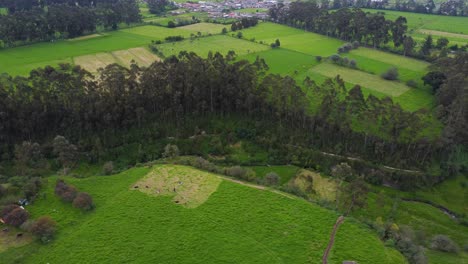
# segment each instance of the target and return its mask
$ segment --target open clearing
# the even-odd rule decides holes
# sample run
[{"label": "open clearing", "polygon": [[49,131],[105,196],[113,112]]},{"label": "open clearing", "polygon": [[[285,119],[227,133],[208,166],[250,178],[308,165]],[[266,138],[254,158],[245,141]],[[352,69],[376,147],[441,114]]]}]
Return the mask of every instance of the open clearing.
[{"label": "open clearing", "polygon": [[399,96],[409,90],[409,89],[406,85],[399,82],[393,81],[388,81],[381,78],[381,77],[364,72],[343,67],[339,66],[329,63],[322,63],[310,69],[312,70],[310,71],[332,78],[338,75],[342,78],[348,82],[355,84],[361,85],[365,87],[390,96],[395,97]]},{"label": "open clearing", "polygon": [[217,35],[215,36],[191,39],[188,39],[180,42],[166,43],[158,45],[158,50],[162,52],[166,57],[170,55],[178,55],[182,51],[192,51],[203,57],[206,57],[210,51],[215,52],[219,52],[225,55],[231,50],[235,51],[237,55],[247,54],[270,49],[269,46],[243,40],[227,36],[221,35]]},{"label": "open clearing", "polygon": [[196,173],[191,173],[191,170],[185,167],[164,166],[160,166],[155,168],[148,174],[137,182],[132,188],[134,190],[138,190],[145,193],[156,196],[168,196],[173,197],[173,201],[177,204],[183,205],[189,208],[194,208],[204,203],[212,193],[216,191],[221,181],[219,177],[210,173],[200,171]]},{"label": "open clearing", "polygon": [[[137,191],[130,190],[134,183],[146,176],[152,169],[141,167],[132,169],[113,176],[96,176],[82,179],[66,178],[67,182],[92,195],[97,208],[91,213],[84,214],[70,205],[62,202],[53,194],[54,178],[50,178],[46,193],[48,198],[40,198],[29,209],[33,217],[46,214],[51,216],[58,222],[60,230],[54,242],[46,246],[33,243],[21,248],[13,248],[0,254],[0,258],[6,263],[117,263],[298,263],[318,263],[327,244],[331,228],[337,217],[336,213],[299,199],[292,199],[270,191],[260,190],[229,181],[222,180],[217,189],[202,205],[189,209],[174,203],[170,196],[153,196]],[[407,263],[395,249],[386,248],[373,232],[365,226],[348,220],[338,231],[335,245],[330,256],[330,263],[340,263],[344,260],[355,260],[362,264],[386,263],[390,264]],[[189,167],[170,165],[157,165],[153,169],[170,168],[175,173],[170,177],[178,177],[182,174],[197,177],[205,173]]]}]

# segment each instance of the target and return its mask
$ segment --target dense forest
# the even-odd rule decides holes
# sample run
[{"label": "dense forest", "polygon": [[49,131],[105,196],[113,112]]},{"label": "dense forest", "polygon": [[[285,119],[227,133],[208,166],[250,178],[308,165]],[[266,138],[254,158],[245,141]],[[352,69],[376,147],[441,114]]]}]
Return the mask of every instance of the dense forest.
[{"label": "dense forest", "polygon": [[0,15],[0,48],[7,47],[33,42],[53,40],[65,38],[73,38],[84,34],[93,32],[99,27],[106,29],[116,29],[120,23],[135,23],[141,20],[138,6],[136,0],[123,0],[113,1],[109,0],[93,1],[17,1],[1,0],[0,7],[6,7],[10,12],[5,15]]},{"label": "dense forest", "polygon": [[[324,166],[328,168],[341,159],[318,157],[322,151],[357,158],[353,164],[373,182],[392,181],[408,187],[435,182],[467,168],[455,159],[467,142],[466,83],[467,74],[458,63],[467,63],[466,55],[440,61],[441,68],[454,70],[443,72],[445,78],[436,90],[440,105],[440,114],[446,125],[443,136],[436,138],[421,137],[419,132],[427,128],[426,111],[406,112],[389,98],[379,99],[373,96],[364,97],[359,86],[347,91],[343,80],[337,78],[318,85],[308,79],[304,80],[303,89],[291,78],[265,74],[268,67],[260,58],[253,63],[236,60],[233,51],[226,58],[216,52],[204,59],[193,53],[182,52],[177,58],[173,56],[143,69],[134,64],[130,69],[114,64],[108,66],[95,77],[78,66],[63,64],[59,68],[47,67],[32,71],[28,78],[3,75],[0,81],[0,142],[3,161],[15,160],[15,151],[24,141],[41,143],[46,150],[56,135],[64,136],[77,145],[88,161],[97,162],[100,154],[131,142],[143,145],[170,137],[181,139],[189,138],[202,127],[209,134],[222,134],[223,145],[241,138],[253,141],[269,150],[273,163],[292,162],[304,166]],[[425,171],[416,175],[400,171],[384,174],[368,170],[379,164]],[[319,111],[311,113],[306,92],[322,102]],[[352,127],[356,120],[380,125],[358,132]],[[184,154],[205,154],[194,144],[181,148]],[[236,117],[241,119],[235,128],[224,126],[216,128],[215,123],[220,121],[226,123]],[[131,159],[129,165],[158,157],[141,153],[139,160]],[[430,172],[434,165],[443,167],[442,171]],[[139,131],[133,136],[129,131]]]}]

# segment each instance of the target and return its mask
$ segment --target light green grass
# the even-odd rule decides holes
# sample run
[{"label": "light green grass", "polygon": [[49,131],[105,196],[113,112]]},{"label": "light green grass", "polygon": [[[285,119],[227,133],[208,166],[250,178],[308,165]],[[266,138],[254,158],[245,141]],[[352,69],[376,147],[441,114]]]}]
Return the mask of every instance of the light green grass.
[{"label": "light green grass", "polygon": [[383,93],[389,96],[396,97],[408,91],[409,87],[399,82],[395,81],[389,81],[385,80],[378,76],[357,70],[339,66],[331,63],[322,63],[310,69],[311,71],[332,78],[339,75],[348,82],[361,85],[366,88],[374,90],[380,93]]},{"label": "light green grass", "polygon": [[72,63],[71,57],[126,49],[136,47],[146,46],[153,40],[163,40],[166,36],[179,35],[189,36],[190,32],[186,30],[172,29],[154,26],[143,26],[111,32],[102,37],[82,40],[70,42],[71,41],[62,41],[53,43],[49,42],[36,44],[8,49],[0,50],[0,73],[6,72],[12,75],[26,75],[33,69],[49,65],[55,66],[59,63],[65,62]]},{"label": "light green grass", "polygon": [[178,55],[182,51],[192,51],[203,57],[206,57],[210,51],[214,52],[219,52],[225,55],[228,51],[233,50],[239,55],[252,53],[265,50],[270,49],[270,47],[256,43],[223,35],[216,35],[214,36],[201,38],[189,39],[180,42],[166,43],[157,46],[159,51],[161,51],[166,57],[170,55]]},{"label": "light green grass", "polygon": [[[427,14],[423,14],[385,10],[363,9],[364,11],[373,13],[378,12],[384,12],[386,18],[395,21],[400,16],[406,17],[408,24],[408,31],[416,40],[421,41],[429,34],[432,34],[436,40],[443,35],[436,32],[431,33],[427,32],[423,34],[420,30],[431,30],[466,35],[468,38],[468,17],[456,16],[448,16]],[[464,38],[456,38],[444,36],[450,40],[450,44],[464,44],[468,43],[468,39]]]},{"label": "light green grass", "polygon": [[186,25],[188,26],[179,27],[178,29],[188,30],[194,32],[192,33],[202,32],[200,33],[216,34],[220,34],[223,28],[230,30],[230,29],[229,25],[225,25],[209,23],[195,23],[197,24]]},{"label": "light green grass", "polygon": [[264,23],[260,23],[256,26],[242,31],[246,39],[255,38],[256,41],[262,41],[267,44],[273,43],[276,39],[280,39],[281,47],[284,48],[312,55],[328,56],[336,53],[337,49],[344,43],[339,40],[331,38],[321,35],[304,31],[286,26],[267,22]]},{"label": "light green grass", "polygon": [[[335,213],[300,199],[293,199],[265,190],[260,190],[224,180],[206,202],[197,208],[189,209],[176,205],[168,196],[153,197],[137,191],[130,191],[129,186],[149,172],[149,168],[135,168],[114,176],[79,179],[66,178],[66,181],[77,186],[80,190],[88,192],[94,197],[96,208],[93,212],[83,213],[60,201],[53,194],[54,178],[50,178],[46,199],[39,199],[34,205],[29,207],[33,217],[45,214],[49,214],[58,221],[60,229],[55,241],[45,246],[32,244],[22,248],[12,249],[0,254],[3,263],[11,263],[15,261],[22,263],[206,263],[318,263],[325,248],[333,225],[337,217]],[[380,240],[369,229],[362,225],[349,220],[344,223],[338,232],[335,245],[330,256],[330,263],[340,263],[344,260],[357,260],[360,264],[389,263],[405,263],[404,259],[393,249],[385,248]],[[195,174],[200,172],[194,169],[187,169],[188,173]]]}]

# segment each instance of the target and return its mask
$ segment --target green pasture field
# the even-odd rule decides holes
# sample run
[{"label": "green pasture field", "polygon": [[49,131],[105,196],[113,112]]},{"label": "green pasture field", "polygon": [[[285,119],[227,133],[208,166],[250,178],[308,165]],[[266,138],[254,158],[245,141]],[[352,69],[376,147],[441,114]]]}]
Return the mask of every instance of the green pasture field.
[{"label": "green pasture field", "polygon": [[[31,206],[27,207],[33,218],[46,214],[58,221],[59,231],[55,240],[46,246],[34,243],[18,248],[12,248],[0,254],[3,263],[114,263],[118,262],[147,263],[319,263],[338,214],[301,199],[295,198],[229,181],[223,179],[217,188],[203,204],[195,208],[187,208],[174,202],[170,196],[152,196],[132,188],[136,182],[150,172],[149,168],[134,168],[114,176],[98,176],[82,179],[66,178],[66,182],[75,185],[79,190],[88,192],[93,196],[96,207],[93,212],[83,213],[58,199],[52,192],[56,177],[50,177],[45,197],[38,200]],[[394,249],[386,248],[370,229],[348,218],[338,231],[333,249],[329,258],[331,263],[340,263],[344,260],[355,260],[362,264],[386,263],[391,264],[406,263],[405,259]],[[159,164],[158,168],[171,168],[174,177],[178,172],[190,175],[200,174],[198,170],[189,167]]]},{"label": "green pasture field", "polygon": [[225,25],[209,23],[198,23],[185,26],[179,27],[179,29],[180,29],[192,31],[195,33],[199,32],[209,34],[221,34],[223,28],[225,28],[229,31],[230,31],[230,27],[229,25]]},{"label": "green pasture field", "polygon": [[[453,36],[447,36],[444,32],[460,34],[464,35],[468,37],[468,17],[435,15],[429,14],[421,14],[415,13],[386,10],[364,9],[364,11],[373,13],[380,12],[384,12],[387,19],[395,20],[400,16],[407,17],[409,33],[415,36],[416,39],[422,39],[429,34],[433,35],[435,39],[442,37],[447,37],[451,42],[460,43],[468,43],[468,39],[459,37],[454,39]],[[426,31],[434,31],[432,32],[424,32]]]},{"label": "green pasture field", "polygon": [[171,29],[163,27],[151,26],[141,26],[107,33],[101,37],[72,41],[46,42],[32,45],[0,50],[0,73],[6,72],[12,75],[28,75],[32,69],[49,65],[53,66],[63,62],[72,63],[72,57],[111,51],[122,50],[137,47],[146,46],[153,40],[163,40],[166,36],[181,35],[186,37],[190,36],[190,31],[175,28]]},{"label": "green pasture field", "polygon": [[266,22],[264,23],[259,23],[257,26],[243,30],[242,31],[244,38],[249,40],[253,38],[258,42],[261,41],[268,45],[272,43],[279,38],[282,48],[289,49],[311,55],[329,56],[337,52],[337,50],[343,43],[342,41],[317,34],[308,32],[282,25]]},{"label": "green pasture field", "polygon": [[184,40],[184,41],[161,44],[157,46],[158,50],[162,52],[166,57],[170,55],[178,55],[182,51],[192,51],[201,56],[206,57],[210,51],[215,52],[219,52],[226,55],[228,51],[233,50],[239,55],[252,53],[270,49],[270,47],[268,46],[223,35],[216,35],[214,36],[191,39]]}]

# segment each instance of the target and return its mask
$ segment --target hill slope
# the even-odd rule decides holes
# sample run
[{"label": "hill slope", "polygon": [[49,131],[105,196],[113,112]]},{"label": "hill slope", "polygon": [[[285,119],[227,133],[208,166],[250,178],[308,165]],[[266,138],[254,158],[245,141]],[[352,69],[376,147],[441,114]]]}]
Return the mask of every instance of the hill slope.
[{"label": "hill slope", "polygon": [[[139,191],[134,187],[137,182],[151,171],[157,174],[163,169],[169,171],[171,178],[180,177],[181,181],[186,181],[188,177],[221,177],[188,167],[169,165],[159,165],[154,168],[135,168],[114,176],[104,176],[81,179],[67,178],[66,181],[89,193],[95,198],[96,210],[90,213],[81,213],[70,206],[61,202],[53,195],[54,177],[50,178],[46,196],[28,208],[34,217],[45,214],[50,215],[59,222],[60,230],[55,242],[45,246],[33,244],[17,249],[11,249],[0,256],[9,262],[16,261],[27,263],[211,263],[319,263],[333,225],[337,217],[335,213],[300,199],[291,198],[266,190],[261,190],[223,179],[218,185],[213,185],[216,190],[211,189],[208,199],[193,209],[174,202],[173,196],[155,196]],[[330,263],[340,263],[344,260],[357,260],[360,264],[369,263],[407,263],[398,252],[384,247],[381,241],[368,229],[347,219],[338,232],[335,246],[330,256]]]}]

